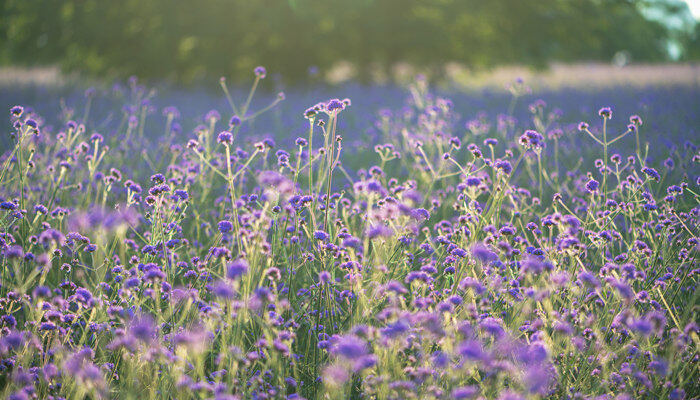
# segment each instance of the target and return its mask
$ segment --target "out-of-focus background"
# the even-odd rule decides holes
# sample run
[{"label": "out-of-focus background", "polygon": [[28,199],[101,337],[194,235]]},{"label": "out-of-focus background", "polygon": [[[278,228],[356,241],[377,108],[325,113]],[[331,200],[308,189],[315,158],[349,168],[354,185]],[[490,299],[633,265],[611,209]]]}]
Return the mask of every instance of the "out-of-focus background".
[{"label": "out-of-focus background", "polygon": [[[335,83],[344,81],[377,82],[394,81],[420,72],[432,79],[448,78],[465,85],[498,83],[515,75],[554,82],[613,74],[609,66],[619,68],[632,65],[630,82],[647,75],[650,80],[697,80],[698,70],[690,64],[700,59],[700,26],[692,13],[700,14],[700,0],[384,0],[119,0],[0,0],[0,62],[3,81],[42,80],[53,81],[72,73],[104,79],[123,78],[134,75],[144,79],[186,84],[216,82],[221,75],[234,80],[248,79],[253,67],[263,65],[285,83],[320,81]],[[671,73],[659,72],[658,64],[685,63]]]},{"label": "out-of-focus background", "polygon": [[[91,130],[118,135],[118,124],[132,109],[121,107],[137,97],[148,110],[151,136],[160,135],[161,111],[174,105],[182,116],[172,128],[188,138],[209,109],[226,114],[230,108],[218,82],[225,77],[234,99],[246,99],[256,65],[267,67],[267,77],[258,85],[252,109],[260,109],[275,101],[280,91],[287,96],[270,114],[247,125],[243,133],[247,141],[269,136],[290,141],[308,128],[301,114],[308,106],[333,97],[353,99],[352,111],[344,114],[342,125],[354,141],[348,145],[359,148],[374,142],[374,116],[383,108],[398,110],[405,105],[406,85],[420,75],[437,94],[453,100],[462,125],[470,129],[509,110],[520,122],[532,119],[527,105],[543,100],[571,126],[590,118],[603,104],[615,108],[616,115],[641,114],[649,135],[669,146],[695,136],[700,123],[700,51],[700,0],[341,0],[0,0],[0,111],[20,103],[46,117],[46,123],[59,125],[70,119],[82,120],[88,107]],[[512,84],[519,79],[527,86],[510,111]],[[9,114],[0,112],[0,127],[10,125]],[[9,144],[9,136],[0,137],[0,151]]]}]

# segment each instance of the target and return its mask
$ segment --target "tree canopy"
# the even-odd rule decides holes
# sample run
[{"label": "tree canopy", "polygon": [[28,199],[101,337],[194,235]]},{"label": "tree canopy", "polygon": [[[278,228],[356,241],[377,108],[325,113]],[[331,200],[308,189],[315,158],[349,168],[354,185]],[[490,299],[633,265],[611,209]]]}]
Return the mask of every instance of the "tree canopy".
[{"label": "tree canopy", "polygon": [[[187,82],[203,77],[238,74],[260,64],[284,73],[285,78],[296,79],[305,77],[310,66],[326,68],[339,61],[349,61],[365,72],[368,66],[386,68],[400,61],[427,68],[442,65],[446,62],[459,62],[471,67],[486,67],[501,64],[545,65],[553,61],[608,60],[622,50],[636,61],[661,61],[669,58],[669,41],[673,40],[690,48],[682,54],[692,54],[697,42],[690,31],[687,37],[678,38],[677,30],[644,12],[641,6],[656,7],[669,1],[599,0],[322,0],[126,0],[114,1],[92,0],[0,0],[0,58],[4,63],[21,64],[59,63],[67,69],[103,75],[172,78]],[[687,7],[678,7],[665,12],[688,14]]]}]

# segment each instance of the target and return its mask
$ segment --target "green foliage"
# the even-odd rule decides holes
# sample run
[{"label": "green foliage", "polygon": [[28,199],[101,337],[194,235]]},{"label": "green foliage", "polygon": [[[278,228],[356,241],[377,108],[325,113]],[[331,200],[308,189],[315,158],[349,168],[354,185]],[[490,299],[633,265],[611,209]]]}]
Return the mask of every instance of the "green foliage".
[{"label": "green foliage", "polygon": [[261,1],[239,0],[129,0],[111,1],[89,0],[0,0],[0,53],[2,62],[28,64],[60,62],[66,69],[105,75],[175,78],[184,81],[248,72],[258,63],[285,72],[285,77],[293,79],[305,77],[310,66],[327,67],[340,60],[351,61],[365,74],[370,66],[384,68],[402,60],[427,69],[453,60],[476,68],[505,63],[543,65],[554,60],[609,60],[617,51],[626,51],[636,61],[658,61],[668,57],[668,42],[673,36],[670,28],[660,22],[647,19],[636,2],[628,0],[352,0],[273,0]]}]

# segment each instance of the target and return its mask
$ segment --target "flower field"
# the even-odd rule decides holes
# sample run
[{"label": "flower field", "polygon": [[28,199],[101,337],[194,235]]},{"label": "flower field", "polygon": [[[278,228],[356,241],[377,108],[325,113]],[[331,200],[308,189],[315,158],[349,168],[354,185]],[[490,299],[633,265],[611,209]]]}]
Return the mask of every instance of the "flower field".
[{"label": "flower field", "polygon": [[250,91],[232,87],[221,79],[222,97],[171,91],[162,97],[135,79],[115,88],[36,96],[37,104],[13,105],[7,111],[0,147],[0,398],[25,399],[687,399],[700,397],[698,304],[700,189],[700,97],[696,86],[549,90],[536,94],[521,80],[502,92],[464,93],[432,88],[419,76],[408,88],[343,86],[269,93],[267,70],[257,67]]}]

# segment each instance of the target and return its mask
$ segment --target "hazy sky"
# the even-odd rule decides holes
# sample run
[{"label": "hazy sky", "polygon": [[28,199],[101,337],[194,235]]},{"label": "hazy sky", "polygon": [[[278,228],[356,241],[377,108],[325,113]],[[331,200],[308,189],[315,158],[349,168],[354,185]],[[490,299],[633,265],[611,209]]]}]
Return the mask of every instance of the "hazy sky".
[{"label": "hazy sky", "polygon": [[691,12],[696,19],[700,17],[700,0],[685,0],[689,7]]}]

